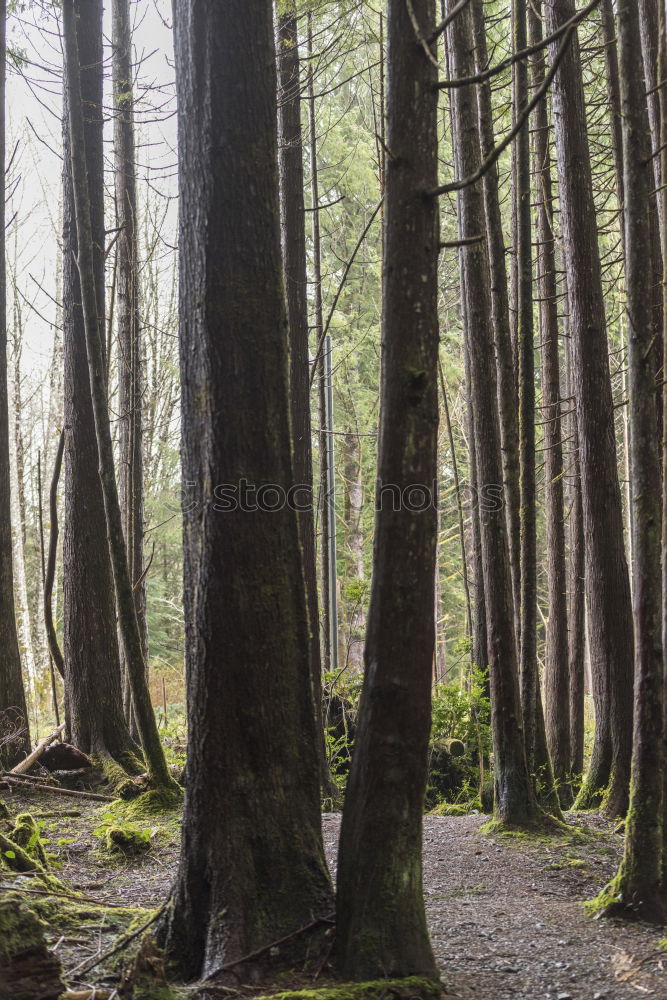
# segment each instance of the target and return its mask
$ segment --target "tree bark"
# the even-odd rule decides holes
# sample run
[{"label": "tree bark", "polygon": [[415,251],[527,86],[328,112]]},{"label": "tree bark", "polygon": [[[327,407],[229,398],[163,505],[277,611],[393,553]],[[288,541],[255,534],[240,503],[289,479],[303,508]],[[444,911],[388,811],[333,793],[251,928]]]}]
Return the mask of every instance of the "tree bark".
[{"label": "tree bark", "polygon": [[[473,243],[462,248],[461,253],[467,336],[479,509],[492,710],[496,794],[494,811],[497,819],[506,824],[525,825],[535,821],[536,805],[527,765],[520,709],[518,667],[506,518],[503,504],[501,443],[493,352],[493,333],[486,245]],[[452,96],[457,175],[461,178],[472,175],[480,165],[480,146],[477,122],[476,98],[473,86],[457,87]],[[474,70],[472,28],[469,9],[465,8],[450,24],[447,39],[450,56],[450,72],[454,78],[470,76]],[[478,183],[464,188],[458,193],[459,234],[463,239],[483,232],[484,212],[482,185]]]},{"label": "tree bark", "polygon": [[81,85],[81,64],[78,46],[75,0],[66,0],[63,6],[63,33],[65,45],[65,75],[67,91],[72,191],[77,233],[77,267],[79,272],[82,314],[87,358],[88,377],[92,402],[99,474],[102,488],[107,541],[111,561],[119,626],[132,689],[133,704],[149,777],[155,787],[176,793],[178,787],[168,771],[150,698],[124,538],[116,481],[107,396],[107,375],[104,354],[104,325],[97,301],[97,276],[95,268],[95,251],[86,154],[86,138]]},{"label": "tree bark", "polygon": [[[137,773],[139,763],[132,761],[137,750],[123,718],[115,607],[109,550],[102,542],[107,535],[89,378],[80,280],[77,265],[78,248],[71,160],[72,151],[68,125],[69,107],[67,90],[64,96],[63,249],[64,405],[66,433],[65,448],[65,494],[63,524],[64,614],[63,648],[68,727],[67,740],[94,758],[111,759]],[[104,311],[104,192],[103,153],[102,0],[93,0],[78,7],[77,33],[82,65],[81,79],[86,101],[85,142],[87,175],[91,194],[95,288],[101,324]]]},{"label": "tree bark", "polygon": [[[521,543],[520,502],[519,439],[515,367],[513,355],[505,245],[500,201],[498,171],[495,164],[484,176],[485,231],[487,239],[499,405],[503,468],[503,475],[512,579],[516,635],[520,635],[519,618],[521,602],[520,577],[520,547]],[[483,160],[490,154],[495,145],[490,82],[484,81],[477,89],[481,150]],[[475,73],[483,72],[489,65],[483,0],[471,0],[475,49]]]},{"label": "tree bark", "polygon": [[[130,576],[134,589],[134,602],[141,635],[144,658],[148,656],[148,640],[146,620],[146,586],[143,571],[144,519],[143,438],[142,424],[143,370],[138,251],[138,209],[135,156],[132,42],[129,0],[112,0],[112,58],[114,101],[114,139],[116,214],[118,237],[116,242],[115,313],[118,345],[119,465],[119,493]],[[125,714],[134,734],[138,735],[132,709],[126,697]],[[128,668],[121,649],[121,670],[127,691],[129,687]]]},{"label": "tree bark", "polygon": [[387,148],[391,151],[386,165],[381,406],[373,575],[365,652],[365,671],[357,733],[342,822],[337,884],[337,955],[343,973],[356,979],[416,975],[437,979],[438,975],[427,931],[422,886],[422,812],[427,778],[433,656],[437,501],[433,494],[437,473],[438,390],[437,371],[439,334],[437,313],[439,233],[437,201],[424,195],[437,185],[437,114],[436,69],[416,36],[428,37],[435,26],[435,0],[412,0],[412,20],[404,0],[388,0]]},{"label": "tree bark", "polygon": [[292,434],[294,483],[304,489],[297,499],[299,531],[305,577],[309,624],[310,666],[323,793],[331,798],[335,793],[326,755],[322,709],[322,669],[320,641],[315,532],[313,505],[313,475],[310,398],[309,342],[303,153],[300,87],[300,65],[297,16],[293,9],[279,16],[277,24],[278,70],[278,131],[282,246],[290,343],[290,411]]},{"label": "tree bark", "polygon": [[0,0],[0,512],[0,634],[2,638],[0,645],[0,714],[11,711],[12,723],[17,722],[25,727],[25,733],[12,745],[4,763],[9,766],[17,762],[30,747],[29,722],[22,676],[15,612],[13,563],[12,554],[9,416],[7,346],[7,294],[5,238],[6,226],[5,192],[6,146],[6,31],[7,1]]},{"label": "tree bark", "polygon": [[666,912],[661,890],[663,833],[663,673],[661,561],[661,486],[658,441],[656,437],[655,372],[651,302],[651,271],[646,266],[646,255],[651,243],[650,212],[654,179],[647,108],[643,90],[644,79],[637,58],[640,38],[638,10],[633,0],[617,0],[617,13],[625,185],[625,230],[632,471],[635,556],[633,568],[634,580],[635,664],[634,736],[630,801],[627,819],[624,855],[614,892],[628,911],[662,919]]},{"label": "tree bark", "polygon": [[[605,315],[585,111],[580,53],[576,33],[554,77],[553,97],[565,265],[567,273],[574,384],[580,447],[589,633],[596,708],[596,737],[591,767],[576,804],[586,808],[598,802],[606,788],[606,808],[610,815],[621,815],[627,810],[632,739],[632,707],[627,694],[633,683],[633,628],[628,571],[623,541],[623,524],[616,458],[613,405],[610,380]],[[545,0],[546,32],[552,33],[575,13],[573,0]],[[553,59],[557,46],[552,43],[550,50]]]},{"label": "tree bark", "polygon": [[271,0],[256,3],[176,0],[175,45],[179,103],[182,432],[183,478],[193,485],[193,503],[184,511],[186,666],[190,722],[186,806],[180,862],[166,952],[187,978],[204,976],[330,912],[332,896],[322,850],[317,750],[312,694],[307,606],[296,513],[284,500],[293,481],[289,404],[289,347],[281,263],[275,53]]},{"label": "tree bark", "polygon": [[[563,467],[558,301],[548,109],[546,101],[541,101],[535,111],[533,125],[537,215],[537,257],[536,261],[540,330],[543,443],[545,462],[545,500],[548,606],[545,670],[544,674],[546,739],[561,802],[564,807],[572,803],[569,781],[571,758],[569,711],[570,686],[569,682]],[[529,11],[529,43],[537,46],[542,40],[542,0],[535,0]],[[536,90],[543,83],[545,72],[545,56],[542,48],[532,57],[532,85]]]}]

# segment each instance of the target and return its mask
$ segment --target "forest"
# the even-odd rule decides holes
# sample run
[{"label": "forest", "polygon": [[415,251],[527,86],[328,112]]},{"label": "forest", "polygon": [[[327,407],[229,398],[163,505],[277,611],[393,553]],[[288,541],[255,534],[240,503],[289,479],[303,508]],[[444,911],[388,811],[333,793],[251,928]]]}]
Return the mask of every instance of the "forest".
[{"label": "forest", "polygon": [[0,0],[0,1000],[619,1000],[667,992],[667,0],[107,0]]}]

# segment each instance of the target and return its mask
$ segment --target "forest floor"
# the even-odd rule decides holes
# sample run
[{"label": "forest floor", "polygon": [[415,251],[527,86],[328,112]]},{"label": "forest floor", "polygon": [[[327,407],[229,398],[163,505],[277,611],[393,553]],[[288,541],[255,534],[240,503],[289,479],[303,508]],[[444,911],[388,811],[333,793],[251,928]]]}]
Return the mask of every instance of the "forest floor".
[{"label": "forest floor", "polygon": [[[568,817],[577,826],[574,835],[542,840],[516,836],[489,836],[479,833],[485,816],[425,817],[424,879],[428,914],[433,943],[448,994],[478,1000],[628,1000],[643,995],[667,999],[667,955],[659,946],[665,931],[640,924],[592,919],[584,913],[583,902],[593,897],[615,873],[622,850],[622,838],[607,821],[593,814]],[[13,815],[28,810],[39,819],[47,850],[54,858],[54,873],[68,887],[101,904],[73,912],[67,899],[45,899],[27,877],[2,877],[0,892],[19,887],[27,904],[38,907],[48,924],[47,939],[60,957],[70,987],[109,982],[109,960],[86,972],[86,966],[105,954],[128,927],[140,926],[167,897],[178,859],[180,818],[176,815],[135,820],[134,825],[150,833],[151,849],[138,857],[116,860],[101,850],[101,834],[113,819],[106,804],[59,797],[45,793],[2,794]],[[325,848],[333,870],[339,829],[339,815],[323,815]]]}]

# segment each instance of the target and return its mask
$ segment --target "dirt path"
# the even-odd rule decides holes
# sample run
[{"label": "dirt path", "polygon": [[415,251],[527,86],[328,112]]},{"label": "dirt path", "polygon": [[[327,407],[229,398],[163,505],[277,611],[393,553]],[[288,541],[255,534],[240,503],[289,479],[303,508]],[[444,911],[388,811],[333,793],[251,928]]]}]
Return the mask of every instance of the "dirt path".
[{"label": "dirt path", "polygon": [[[645,995],[667,1000],[667,954],[660,950],[659,941],[667,932],[646,926],[589,919],[581,903],[595,895],[616,871],[623,841],[604,820],[592,815],[574,820],[588,836],[543,841],[489,837],[478,833],[485,816],[425,818],[424,872],[427,907],[434,947],[449,994],[476,1000],[627,1000]],[[149,819],[138,825],[154,829],[156,846],[145,856],[115,864],[100,856],[94,830],[103,822],[96,803],[74,803],[80,817],[46,817],[42,832],[58,862],[57,877],[103,902],[130,907],[154,908],[166,899],[177,863],[179,823],[174,816],[165,827]],[[109,948],[121,928],[103,918],[78,931],[64,931],[55,917],[48,936],[69,972]],[[13,814],[21,810],[57,812],[64,804],[54,796],[5,796]],[[325,848],[333,870],[339,827],[338,815],[325,814],[323,821]]]}]

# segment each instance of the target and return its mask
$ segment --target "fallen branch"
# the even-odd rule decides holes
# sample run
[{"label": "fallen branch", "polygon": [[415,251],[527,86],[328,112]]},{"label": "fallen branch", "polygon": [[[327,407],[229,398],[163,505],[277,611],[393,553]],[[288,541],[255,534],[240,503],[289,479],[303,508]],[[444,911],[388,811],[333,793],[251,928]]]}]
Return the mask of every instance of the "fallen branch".
[{"label": "fallen branch", "polygon": [[[91,904],[104,909],[108,908],[127,909],[126,905],[122,903],[115,903],[101,900],[80,894],[72,894],[55,891],[48,889],[41,890],[20,886],[10,886],[10,891],[67,899],[74,902]],[[18,874],[32,874],[39,875],[39,872],[27,872]]]},{"label": "fallen branch", "polygon": [[[96,793],[74,790],[55,785],[51,785],[35,783],[30,785],[31,790],[48,792],[60,795],[78,798],[83,798],[98,801],[105,801],[110,802],[115,801],[113,797]],[[0,776],[0,784],[4,783],[12,787],[18,787],[25,788],[27,787],[21,780],[7,773]]]},{"label": "fallen branch", "polygon": [[154,923],[162,915],[167,905],[166,901],[152,916],[149,920],[135,931],[125,936],[114,946],[93,961],[76,968],[70,974],[84,975],[129,945]]},{"label": "fallen branch", "polygon": [[65,728],[65,723],[62,723],[48,736],[41,740],[33,751],[22,761],[13,768],[9,773],[16,775],[21,774],[29,770],[32,765],[37,762],[47,748],[49,746],[58,739]]},{"label": "fallen branch", "polygon": [[317,919],[301,927],[279,939],[271,942],[260,948],[235,960],[220,966],[206,977],[202,982],[208,982],[223,972],[231,970],[240,965],[264,954],[268,951],[298,937],[322,924],[335,925],[334,913],[332,913]]}]

